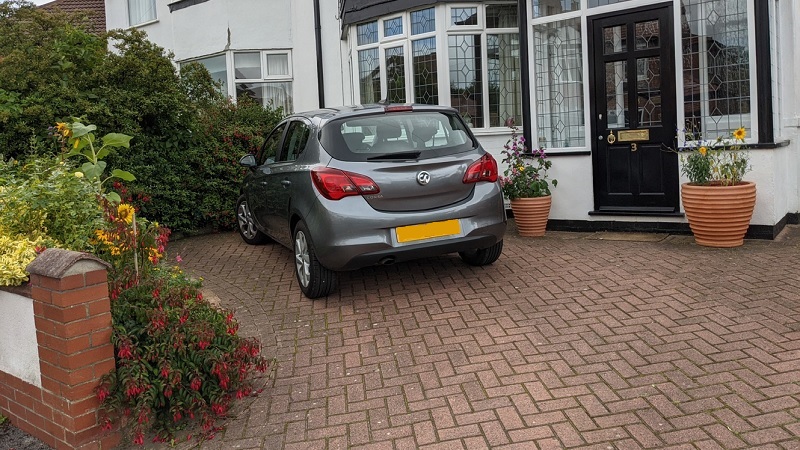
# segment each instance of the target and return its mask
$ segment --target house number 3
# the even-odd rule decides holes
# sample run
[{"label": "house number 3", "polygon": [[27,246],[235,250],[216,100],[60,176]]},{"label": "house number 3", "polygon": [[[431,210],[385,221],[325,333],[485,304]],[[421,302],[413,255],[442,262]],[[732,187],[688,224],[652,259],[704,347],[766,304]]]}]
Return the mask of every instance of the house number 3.
[{"label": "house number 3", "polygon": [[637,143],[632,143],[631,146],[631,150],[632,152],[636,152],[638,150],[638,146]]}]

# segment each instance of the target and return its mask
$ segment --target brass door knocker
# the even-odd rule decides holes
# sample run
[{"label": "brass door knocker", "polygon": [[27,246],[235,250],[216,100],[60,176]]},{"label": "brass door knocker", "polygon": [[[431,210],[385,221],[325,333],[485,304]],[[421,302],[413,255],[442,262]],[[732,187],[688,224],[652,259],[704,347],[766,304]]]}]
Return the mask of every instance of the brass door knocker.
[{"label": "brass door knocker", "polygon": [[607,142],[610,144],[614,144],[616,141],[616,137],[613,132],[612,130],[607,137]]}]

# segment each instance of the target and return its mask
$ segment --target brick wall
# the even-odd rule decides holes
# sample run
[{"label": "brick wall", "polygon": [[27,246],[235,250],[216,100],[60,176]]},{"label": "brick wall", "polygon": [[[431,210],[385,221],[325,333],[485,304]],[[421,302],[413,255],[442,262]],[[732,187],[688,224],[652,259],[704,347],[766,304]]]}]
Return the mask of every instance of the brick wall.
[{"label": "brick wall", "polygon": [[119,442],[119,434],[104,432],[99,428],[98,413],[99,402],[94,392],[100,377],[114,368],[114,351],[111,341],[111,318],[108,292],[106,263],[90,255],[56,249],[48,249],[28,266],[30,293],[33,303],[41,373],[41,389],[7,373],[0,371],[0,413],[7,416],[14,425],[56,449],[105,449],[115,447]]}]

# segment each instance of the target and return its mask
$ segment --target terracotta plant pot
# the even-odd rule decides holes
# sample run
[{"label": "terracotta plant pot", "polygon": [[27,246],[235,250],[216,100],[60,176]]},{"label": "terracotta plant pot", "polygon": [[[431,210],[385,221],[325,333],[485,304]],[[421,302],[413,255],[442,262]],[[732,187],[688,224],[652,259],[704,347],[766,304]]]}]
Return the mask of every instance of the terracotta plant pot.
[{"label": "terracotta plant pot", "polygon": [[694,185],[687,183],[682,185],[681,194],[684,210],[697,244],[705,246],[727,248],[741,246],[751,220],[756,200],[756,187],[754,182],[743,182],[733,186],[716,186]]},{"label": "terracotta plant pot", "polygon": [[543,196],[545,197],[525,198],[514,199],[510,202],[515,221],[521,236],[534,237],[539,237],[544,235],[551,206],[551,196]]}]

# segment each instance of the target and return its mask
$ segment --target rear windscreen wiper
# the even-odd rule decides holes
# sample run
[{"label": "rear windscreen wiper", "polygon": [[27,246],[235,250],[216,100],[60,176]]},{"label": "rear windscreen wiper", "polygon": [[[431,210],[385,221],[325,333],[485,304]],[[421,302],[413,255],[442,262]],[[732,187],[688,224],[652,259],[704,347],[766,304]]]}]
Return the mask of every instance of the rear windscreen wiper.
[{"label": "rear windscreen wiper", "polygon": [[419,157],[422,151],[408,151],[406,152],[401,152],[384,154],[373,156],[367,158],[368,161],[377,160],[384,160],[407,159],[415,159]]}]

